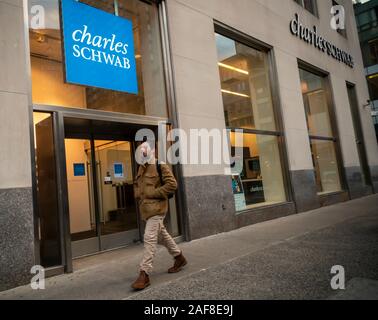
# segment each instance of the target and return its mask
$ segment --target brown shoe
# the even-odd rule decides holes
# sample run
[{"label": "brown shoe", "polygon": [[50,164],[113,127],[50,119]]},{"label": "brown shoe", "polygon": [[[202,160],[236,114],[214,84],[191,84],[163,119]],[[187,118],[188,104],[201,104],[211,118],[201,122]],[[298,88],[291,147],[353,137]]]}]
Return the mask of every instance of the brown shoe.
[{"label": "brown shoe", "polygon": [[143,271],[140,271],[140,273],[138,279],[132,284],[132,288],[135,290],[142,290],[149,286],[150,284],[150,282],[149,277],[147,273]]},{"label": "brown shoe", "polygon": [[168,272],[169,273],[176,273],[180,271],[181,271],[182,268],[187,264],[187,260],[185,258],[181,253],[180,255],[175,257],[175,259],[174,266],[169,269]]}]

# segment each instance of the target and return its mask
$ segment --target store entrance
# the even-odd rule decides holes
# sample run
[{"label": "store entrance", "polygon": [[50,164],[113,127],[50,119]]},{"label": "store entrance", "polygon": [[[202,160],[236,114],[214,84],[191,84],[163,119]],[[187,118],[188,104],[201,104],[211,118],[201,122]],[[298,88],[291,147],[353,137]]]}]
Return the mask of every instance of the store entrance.
[{"label": "store entrance", "polygon": [[[130,116],[126,119],[116,114],[71,109],[67,111],[62,108],[48,108],[33,112],[34,129],[35,173],[35,208],[37,215],[35,233],[39,243],[36,249],[38,261],[47,271],[49,275],[73,271],[72,259],[126,246],[142,240],[145,224],[141,221],[133,190],[133,182],[138,166],[135,160],[135,151],[139,143],[135,141],[139,130],[144,129],[143,135],[138,135],[138,139],[142,139],[144,135],[153,133],[158,137],[159,124],[164,121],[159,118],[141,118]],[[176,198],[172,197],[169,201],[169,210],[165,222],[168,232],[174,237],[181,237],[181,222],[176,205]]]},{"label": "store entrance", "polygon": [[134,153],[133,133],[135,128],[110,128],[103,124],[97,122],[74,119],[65,119],[65,146],[67,181],[68,206],[72,256],[74,258],[124,246],[137,242],[141,239],[139,215],[133,192],[133,180],[136,168]]}]

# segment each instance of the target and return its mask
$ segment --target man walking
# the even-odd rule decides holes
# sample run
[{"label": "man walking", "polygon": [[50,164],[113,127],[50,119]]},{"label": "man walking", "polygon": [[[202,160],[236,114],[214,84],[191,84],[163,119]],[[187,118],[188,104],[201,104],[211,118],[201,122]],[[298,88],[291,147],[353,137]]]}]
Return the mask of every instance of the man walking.
[{"label": "man walking", "polygon": [[174,257],[174,265],[167,271],[170,273],[175,273],[180,271],[187,263],[187,262],[181,251],[164,226],[164,220],[168,210],[168,199],[170,195],[174,193],[177,188],[177,183],[168,165],[164,164],[157,164],[155,156],[155,149],[151,147],[148,142],[144,142],[140,147],[140,164],[134,185],[134,193],[139,205],[140,213],[142,218],[146,223],[144,238],[144,253],[142,261],[140,265],[140,273],[138,279],[132,284],[132,288],[136,290],[142,290],[150,285],[149,275],[151,274],[153,267],[153,259],[155,255],[158,242],[165,246],[170,254]]}]

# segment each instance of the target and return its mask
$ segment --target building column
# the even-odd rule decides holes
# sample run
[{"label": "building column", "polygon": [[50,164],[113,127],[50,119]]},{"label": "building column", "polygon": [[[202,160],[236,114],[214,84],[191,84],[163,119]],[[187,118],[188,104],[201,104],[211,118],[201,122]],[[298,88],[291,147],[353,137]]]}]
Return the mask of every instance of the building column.
[{"label": "building column", "polygon": [[28,97],[28,87],[25,38],[23,4],[23,0],[0,0],[0,133],[0,291],[27,283],[31,280],[30,268],[35,264],[34,241],[33,208],[31,169],[30,116]]},{"label": "building column", "polygon": [[[225,129],[225,123],[218,66],[213,19],[174,0],[167,1],[168,26],[170,35],[178,117],[179,127],[187,133],[188,139],[190,136],[190,129]],[[197,165],[183,164],[183,183],[186,200],[186,212],[188,235],[191,240],[235,229],[236,225],[235,218],[235,208],[231,177],[224,174],[224,165]],[[187,26],[195,26],[189,30]]]}]

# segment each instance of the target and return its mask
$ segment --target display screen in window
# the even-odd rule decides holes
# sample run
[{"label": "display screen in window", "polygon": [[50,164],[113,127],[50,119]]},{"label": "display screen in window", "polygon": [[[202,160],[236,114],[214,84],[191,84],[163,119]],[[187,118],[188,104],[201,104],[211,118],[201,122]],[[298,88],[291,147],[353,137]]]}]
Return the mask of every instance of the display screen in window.
[{"label": "display screen in window", "polygon": [[[234,157],[236,148],[240,148],[243,152],[242,168],[241,173],[233,176],[234,193],[237,211],[241,211],[257,205],[269,205],[284,202],[286,199],[279,148],[278,139],[276,136],[249,134],[247,133],[243,134],[243,145],[237,145],[235,136],[235,132],[230,134],[231,152]],[[237,185],[236,181],[241,181]]]}]

